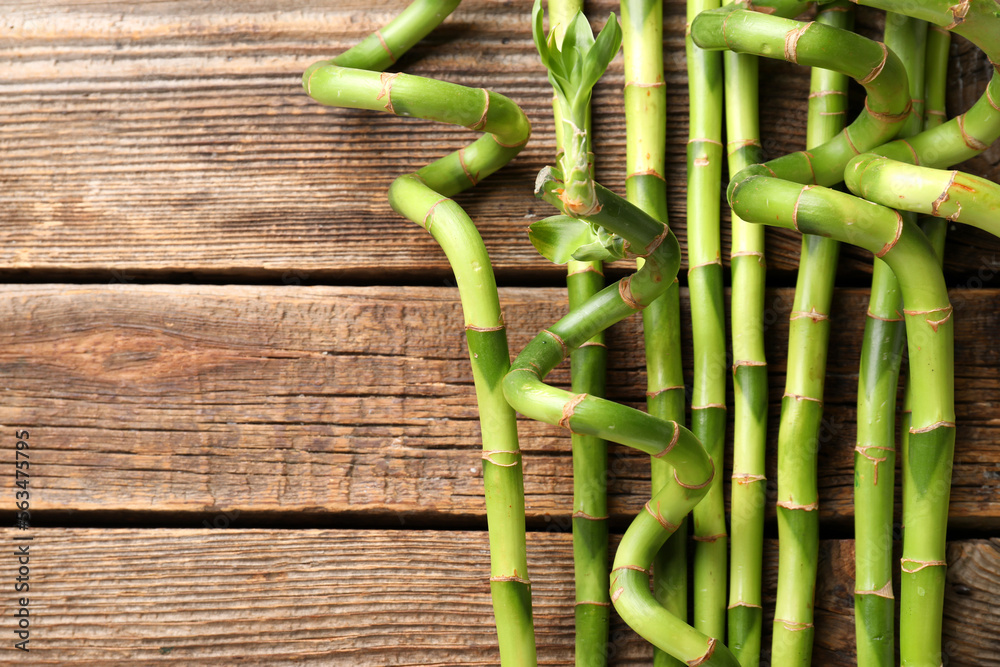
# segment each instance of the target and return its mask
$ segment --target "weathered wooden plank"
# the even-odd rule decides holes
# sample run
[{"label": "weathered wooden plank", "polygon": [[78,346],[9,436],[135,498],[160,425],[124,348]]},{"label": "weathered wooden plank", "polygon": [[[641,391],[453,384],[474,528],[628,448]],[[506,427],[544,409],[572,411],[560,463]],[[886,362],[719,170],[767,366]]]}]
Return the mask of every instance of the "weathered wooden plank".
[{"label": "weathered wooden plank", "polygon": [[[440,279],[449,274],[443,256],[426,233],[392,213],[383,196],[392,179],[470,141],[467,130],[361,112],[327,109],[309,101],[300,89],[299,73],[314,60],[340,52],[389,19],[406,3],[402,0],[350,0],[315,10],[289,0],[142,3],[17,0],[6,3],[0,45],[0,153],[5,157],[0,169],[0,273],[108,275],[113,269],[136,275],[183,271],[206,275],[280,276],[291,270],[340,279],[396,281]],[[553,140],[549,87],[530,41],[529,2],[466,0],[439,30],[399,64],[407,71],[498,90],[522,105],[534,125],[534,139],[514,163],[460,199],[477,222],[501,274],[542,273],[554,278],[562,271],[537,256],[523,233],[526,222],[553,212],[531,197],[534,174],[551,159]],[[671,0],[666,3],[666,80],[670,86],[667,176],[674,224],[683,243],[687,95],[683,50],[684,4]],[[808,74],[804,69],[767,60],[763,65],[762,134],[770,157],[803,147]],[[596,92],[594,111],[600,179],[621,192],[624,179],[623,75],[620,56]],[[964,109],[983,87],[990,67],[978,51],[959,41],[955,47],[953,111]],[[977,251],[997,252],[1000,243],[976,233],[968,240],[954,240],[947,268],[962,275],[977,271]],[[798,237],[786,231],[773,231],[768,250],[770,266],[786,282],[798,259]],[[840,270],[845,280],[869,270],[867,255],[848,248]],[[974,172],[1000,179],[1000,148],[970,165]],[[878,36],[879,13],[863,9],[858,30]],[[606,0],[589,4],[593,16],[602,18],[619,3]]]},{"label": "weathered wooden plank", "polygon": [[[433,521],[483,521],[478,425],[456,290],[450,288],[116,285],[10,285],[0,288],[0,381],[4,389],[0,420],[6,430],[28,428],[32,435],[33,507],[38,510],[201,512],[235,508],[245,512],[295,512],[315,517],[359,515],[393,521],[400,516]],[[952,497],[953,525],[985,529],[1000,526],[1000,463],[995,450],[1000,420],[995,407],[1000,389],[1000,351],[992,334],[1000,327],[996,289],[954,290],[958,339],[956,359],[959,431]],[[849,526],[853,483],[854,407],[865,291],[846,289],[836,293],[827,390],[828,414],[819,440],[823,518]],[[526,421],[522,425],[528,511],[534,525],[567,526],[572,492],[567,438],[558,428]],[[609,396],[637,407],[644,400],[645,382],[639,318],[634,316],[611,330]],[[563,289],[518,288],[501,291],[514,351],[560,316],[565,307]],[[611,511],[619,525],[641,508],[649,493],[648,464],[643,456],[615,446],[609,475]],[[792,291],[782,288],[769,292],[768,331],[772,397],[771,442],[775,440],[784,376],[784,351]],[[567,382],[565,366],[553,373],[555,382]]]},{"label": "weathered wooden plank", "polygon": [[[498,662],[488,587],[489,559],[485,532],[318,530],[158,530],[36,529],[30,547],[30,665],[102,664],[267,665],[490,665]],[[1000,613],[993,601],[1000,572],[1000,539],[951,542],[944,636],[948,665],[1000,665]],[[529,533],[529,559],[540,662],[550,665],[573,665],[573,565],[569,534]],[[821,543],[820,582],[817,595],[815,664],[834,667],[853,665],[853,544],[849,541],[825,541]],[[611,666],[651,665],[650,648],[616,617],[608,645]],[[765,561],[765,616],[772,616],[777,546],[769,541]],[[24,664],[8,633],[0,664]],[[14,598],[3,597],[3,619],[13,629]],[[5,528],[0,533],[7,545],[15,533]]]}]

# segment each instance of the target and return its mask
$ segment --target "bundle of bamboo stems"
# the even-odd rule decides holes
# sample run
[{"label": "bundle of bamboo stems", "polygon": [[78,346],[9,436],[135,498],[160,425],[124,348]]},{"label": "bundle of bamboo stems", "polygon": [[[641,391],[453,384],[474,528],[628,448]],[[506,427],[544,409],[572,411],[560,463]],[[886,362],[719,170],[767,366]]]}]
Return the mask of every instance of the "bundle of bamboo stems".
[{"label": "bundle of bamboo stems", "polygon": [[[763,342],[764,224],[792,228],[803,234],[778,438],[778,594],[772,634],[771,665],[793,667],[811,664],[819,525],[816,456],[820,430],[831,300],[840,242],[861,246],[876,255],[859,382],[855,517],[857,564],[855,599],[858,665],[882,667],[895,661],[892,543],[894,462],[902,452],[904,515],[899,655],[903,666],[940,666],[948,500],[954,439],[952,311],[940,268],[944,220],[963,221],[1000,235],[1000,185],[947,168],[984,150],[1000,137],[1000,22],[994,1],[860,0],[888,13],[884,43],[852,33],[852,6],[839,0],[812,7],[795,0],[766,0],[721,6],[711,0],[688,0],[687,62],[690,100],[687,195],[688,258],[667,223],[665,168],[666,87],[663,70],[663,7],[657,0],[625,0],[595,37],[580,0],[550,0],[546,11],[536,0],[531,14],[535,42],[552,86],[556,137],[553,165],[538,175],[535,192],[556,211],[531,227],[529,238],[542,255],[568,267],[569,312],[538,335],[511,361],[489,256],[473,223],[451,197],[505,165],[529,141],[530,125],[517,105],[498,93],[384,71],[460,4],[416,0],[392,22],[353,49],[309,68],[302,79],[309,96],[322,103],[455,123],[485,134],[473,143],[393,183],[388,196],[393,209],[431,232],[455,268],[482,425],[484,480],[492,563],[490,577],[502,665],[536,664],[526,550],[522,465],[514,412],[564,428],[572,434],[576,581],[577,665],[605,665],[611,608],[655,647],[655,665],[759,665],[763,651],[762,564],[768,376]],[[771,57],[813,68],[805,150],[763,162],[757,120],[757,57]],[[624,44],[627,145],[626,199],[595,182],[590,91]],[[606,490],[607,440],[650,454],[653,496],[623,536],[609,570]],[[605,328],[642,310],[649,382],[646,412],[604,400]],[[962,35],[986,52],[997,71],[981,99],[968,111],[944,123],[945,76],[950,32]],[[733,213],[731,351],[727,349],[720,236],[723,150],[732,176],[726,194]],[[678,271],[686,261],[692,312],[694,379],[688,407],[680,368]],[[726,368],[733,375],[733,478],[730,517],[726,518],[722,487],[728,406]],[[909,358],[904,438],[895,445],[895,397],[905,337]],[[605,288],[601,262],[629,256],[637,260],[636,272]],[[852,78],[866,90],[863,111],[847,124],[847,82]],[[568,357],[573,371],[570,390],[545,383],[549,372]],[[689,569],[686,536],[690,512],[694,545]]]}]

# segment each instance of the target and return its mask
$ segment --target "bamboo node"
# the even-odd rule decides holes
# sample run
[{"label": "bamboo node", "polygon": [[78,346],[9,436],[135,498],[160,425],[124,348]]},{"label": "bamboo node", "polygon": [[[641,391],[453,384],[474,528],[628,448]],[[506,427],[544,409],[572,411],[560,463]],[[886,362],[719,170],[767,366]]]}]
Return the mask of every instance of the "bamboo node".
[{"label": "bamboo node", "polygon": [[885,256],[897,243],[901,237],[904,226],[903,216],[898,211],[893,209],[893,211],[897,217],[897,222],[896,231],[893,239],[885,244],[876,254],[876,257],[881,258]]},{"label": "bamboo node", "polygon": [[443,202],[450,200],[446,197],[442,197],[433,204],[428,210],[423,219],[422,224],[426,231],[430,232],[433,224],[433,214],[437,206]]},{"label": "bamboo node", "polygon": [[722,266],[722,261],[720,257],[716,257],[716,259],[691,266],[689,266],[688,270],[688,274],[689,274],[696,269],[708,266]]},{"label": "bamboo node", "polygon": [[932,216],[941,217],[939,210],[941,205],[949,199],[950,195],[950,189],[953,184],[958,173],[958,170],[953,170],[947,184],[939,196],[932,203],[931,208]]},{"label": "bamboo node", "polygon": [[722,147],[723,145],[720,141],[712,139],[706,138],[691,138],[687,141],[687,145],[694,143],[705,143],[715,145]]},{"label": "bamboo node", "polygon": [[395,79],[400,73],[390,73],[382,72],[380,75],[381,89],[375,99],[380,101],[384,96],[386,99],[385,110],[395,115],[395,111],[392,104],[391,97],[391,88]]},{"label": "bamboo node", "polygon": [[816,511],[820,508],[818,503],[813,503],[806,505],[798,504],[791,500],[785,501],[778,501],[775,506],[788,510],[811,511]]},{"label": "bamboo node", "polygon": [[894,599],[892,584],[891,578],[883,587],[877,590],[855,590],[855,595],[874,595],[892,600]]},{"label": "bamboo node", "polygon": [[892,124],[900,122],[906,119],[912,113],[912,101],[908,100],[906,105],[902,111],[898,113],[882,112],[872,110],[868,104],[868,97],[866,97],[864,102],[865,110],[869,115],[875,119],[888,124]]},{"label": "bamboo node", "polygon": [[912,427],[908,430],[910,434],[917,434],[930,432],[940,428],[956,428],[955,422],[945,421],[942,420],[927,426],[918,428]]},{"label": "bamboo node", "polygon": [[953,17],[953,22],[943,28],[946,30],[951,30],[964,22],[971,5],[971,0],[964,0],[948,8]]},{"label": "bamboo node", "polygon": [[620,587],[612,593],[611,598],[612,602],[616,602],[621,596],[624,592],[624,587]]},{"label": "bamboo node", "polygon": [[500,467],[515,467],[521,464],[519,460],[511,463],[501,463],[491,458],[495,455],[502,454],[516,456],[520,459],[521,453],[519,450],[484,450],[481,457],[483,460]]},{"label": "bamboo node", "polygon": [[624,85],[624,89],[633,86],[639,88],[656,88],[665,86],[665,81],[649,82],[631,81],[627,81]]},{"label": "bamboo node", "polygon": [[530,586],[531,582],[527,579],[518,576],[516,570],[515,570],[513,575],[505,576],[489,576],[489,582],[510,582],[519,583]]},{"label": "bamboo node", "polygon": [[486,89],[480,88],[485,97],[485,104],[480,119],[475,123],[467,127],[472,130],[476,131],[480,131],[484,130],[487,124],[487,118],[490,106],[490,94]]},{"label": "bamboo node", "polygon": [[[905,574],[912,574],[929,567],[947,567],[947,562],[943,560],[935,560],[925,561],[907,558],[901,558],[901,571]],[[906,568],[908,564],[914,564],[918,566],[911,569]]]},{"label": "bamboo node", "polygon": [[708,640],[708,646],[705,654],[700,657],[687,662],[688,667],[696,667],[704,664],[711,659],[715,649],[717,641],[716,639],[710,637]]},{"label": "bamboo node", "polygon": [[747,257],[752,256],[757,258],[759,267],[766,268],[766,262],[764,253],[759,251],[735,251],[730,254],[731,260],[740,257]]},{"label": "bamboo node", "polygon": [[557,424],[573,433],[570,423],[570,420],[573,415],[575,408],[587,397],[586,393],[574,395],[563,407],[562,412],[562,417]]},{"label": "bamboo node", "polygon": [[955,119],[958,125],[964,142],[966,146],[975,151],[983,151],[987,149],[989,145],[975,137],[967,133],[965,129],[965,122],[966,114],[961,114]]},{"label": "bamboo node", "polygon": [[616,567],[612,569],[612,573],[621,570],[631,570],[640,572],[648,576],[652,573],[648,570],[639,566],[627,564]]},{"label": "bamboo node", "polygon": [[674,446],[676,445],[679,440],[680,431],[680,427],[676,422],[672,422],[674,429],[671,440],[664,448],[664,449],[657,453],[652,455],[653,458],[661,458],[671,451]]},{"label": "bamboo node", "polygon": [[477,185],[479,181],[478,176],[478,171],[474,174],[470,171],[464,158],[465,148],[458,149],[457,153],[458,159],[463,171],[473,187]]},{"label": "bamboo node", "polygon": [[656,510],[653,510],[650,505],[651,500],[644,505],[645,511],[653,517],[661,526],[667,532],[672,533],[678,529],[679,525],[667,521],[660,511],[660,501],[657,502]]},{"label": "bamboo node", "polygon": [[845,96],[848,94],[844,91],[840,90],[822,90],[813,92],[808,95],[808,99],[811,99],[831,95],[838,95]]},{"label": "bamboo node", "polygon": [[546,334],[558,342],[562,351],[562,358],[565,358],[569,353],[569,349],[566,343],[560,336],[553,332],[547,329],[543,329],[541,333]]},{"label": "bamboo node", "polygon": [[573,513],[572,518],[579,518],[588,520],[601,521],[606,520],[609,518],[607,515],[603,516],[592,516],[581,510],[580,510]]},{"label": "bamboo node", "polygon": [[786,33],[784,40],[784,57],[786,61],[797,64],[797,45],[799,40],[810,27],[812,26],[813,22],[807,22],[801,26],[793,29]]},{"label": "bamboo node", "polygon": [[612,605],[608,602],[596,601],[584,600],[582,601],[577,601],[574,606],[589,605],[604,607],[609,607]]},{"label": "bamboo node", "polygon": [[383,49],[389,57],[392,63],[396,63],[396,58],[392,51],[386,42],[382,34],[381,33],[380,29],[376,29],[375,33]]},{"label": "bamboo node", "polygon": [[858,81],[863,87],[880,75],[887,61],[889,51],[884,42],[877,42],[882,51],[882,56],[880,62],[863,78]]},{"label": "bamboo node", "polygon": [[727,537],[727,533],[722,533],[713,535],[703,536],[693,535],[692,540],[697,542],[712,543],[716,542],[718,539]]},{"label": "bamboo node", "polygon": [[630,178],[638,176],[653,176],[664,182],[666,181],[665,177],[657,172],[655,169],[646,169],[648,170],[637,171],[627,174],[626,181]]},{"label": "bamboo node", "polygon": [[822,404],[822,399],[807,396],[788,392],[783,393],[783,398],[791,398],[797,401],[810,401]]},{"label": "bamboo node", "polygon": [[[850,126],[844,128],[842,132],[849,147],[854,155],[858,155],[861,153],[858,149],[851,138],[849,130]],[[853,1],[857,0],[850,0]]]},{"label": "bamboo node", "polygon": [[740,607],[745,607],[755,609],[762,609],[761,605],[740,600],[729,605],[728,605],[727,609],[731,610]]},{"label": "bamboo node", "polygon": [[908,140],[904,138],[899,140],[910,150],[914,166],[915,165],[920,166],[921,162],[919,156],[917,152],[912,145]]},{"label": "bamboo node", "polygon": [[[986,92],[986,98],[988,102],[995,111],[1000,111],[1000,105],[993,98],[991,92],[991,87],[987,85]],[[994,64],[994,69],[995,67],[1000,74],[1000,65]],[[939,112],[943,115],[944,115],[944,112]]]},{"label": "bamboo node", "polygon": [[874,467],[873,486],[878,484],[878,465],[888,460],[888,456],[878,457],[873,455],[868,452],[869,449],[875,449],[887,452],[895,453],[895,448],[891,446],[869,445],[863,445],[859,443],[855,446],[855,451],[865,458],[871,461]]},{"label": "bamboo node", "polygon": [[868,318],[879,320],[885,322],[900,322],[904,321],[904,317],[897,317],[893,318],[883,317],[876,315],[869,310],[868,310],[866,314]]},{"label": "bamboo node", "polygon": [[773,623],[780,623],[785,626],[786,631],[795,632],[812,629],[814,627],[813,623],[807,623],[775,618]]},{"label": "bamboo node", "polygon": [[496,144],[501,147],[506,148],[518,148],[522,147],[526,145],[530,139],[530,135],[526,137],[522,140],[512,144],[508,144],[503,142],[498,138],[496,134],[490,134]]},{"label": "bamboo node", "polygon": [[649,243],[644,249],[643,254],[636,254],[637,257],[647,258],[655,252],[665,239],[669,237],[670,233],[670,229],[668,226],[664,225],[662,232]]},{"label": "bamboo node", "polygon": [[675,482],[682,487],[691,490],[698,490],[707,487],[714,480],[715,470],[714,461],[710,460],[711,467],[711,471],[706,481],[700,484],[690,485],[680,481],[680,480],[677,476],[677,471],[675,468],[673,475]]},{"label": "bamboo node", "polygon": [[951,318],[954,308],[950,305],[944,308],[924,311],[910,310],[904,310],[904,314],[911,316],[928,315],[936,313],[940,314],[942,313],[945,315],[939,319],[925,318],[925,321],[932,329],[936,333],[941,325],[945,323]]},{"label": "bamboo node", "polygon": [[646,392],[646,397],[651,398],[657,396],[661,394],[670,391],[679,390],[683,390],[686,388],[682,385],[678,385],[674,386],[670,386]]},{"label": "bamboo node", "polygon": [[601,342],[595,341],[587,341],[578,346],[578,348],[591,347],[598,347],[602,348],[607,349],[607,345]]},{"label": "bamboo node", "polygon": [[736,360],[733,365],[734,372],[737,367],[743,366],[754,367],[767,367],[767,361],[757,360]]},{"label": "bamboo node", "polygon": [[505,324],[501,323],[500,325],[491,327],[484,327],[468,324],[470,325],[465,325],[465,331],[473,331],[483,333],[496,332],[505,330]]},{"label": "bamboo node", "polygon": [[637,311],[642,310],[645,306],[633,297],[631,291],[631,281],[632,275],[629,275],[619,281],[619,295],[623,302],[630,308]]},{"label": "bamboo node", "polygon": [[808,311],[792,311],[789,319],[793,321],[799,319],[805,318],[813,320],[815,322],[829,320],[829,316],[819,312],[813,307]]},{"label": "bamboo node", "polygon": [[697,405],[699,406],[692,405],[691,410],[713,409],[718,409],[727,410],[727,405],[720,403],[707,403],[709,404]]},{"label": "bamboo node", "polygon": [[816,176],[815,171],[812,160],[814,156],[810,152],[806,151],[799,151],[805,158],[811,174],[812,183],[816,183]]},{"label": "bamboo node", "polygon": [[758,482],[766,481],[766,476],[762,475],[746,473],[740,473],[738,474],[734,473],[731,478],[733,482],[739,485],[749,485]]},{"label": "bamboo node", "polygon": [[800,191],[797,196],[794,206],[793,205],[792,220],[793,226],[796,231],[801,231],[799,227],[797,218],[800,201],[802,194],[812,187],[806,184]]},{"label": "bamboo node", "polygon": [[582,268],[567,272],[567,276],[571,276],[584,273],[591,272],[595,273],[602,277],[604,276],[603,272],[598,268],[591,263],[588,263]]}]

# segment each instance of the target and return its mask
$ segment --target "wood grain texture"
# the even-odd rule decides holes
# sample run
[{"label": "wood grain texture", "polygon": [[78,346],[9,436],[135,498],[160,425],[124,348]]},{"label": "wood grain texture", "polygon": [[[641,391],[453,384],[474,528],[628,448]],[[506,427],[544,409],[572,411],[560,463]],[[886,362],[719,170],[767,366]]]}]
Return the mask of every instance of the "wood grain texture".
[{"label": "wood grain texture", "polygon": [[[318,530],[140,530],[36,529],[31,544],[30,614],[34,614],[29,646],[32,665],[267,665],[406,666],[495,665],[498,661],[488,587],[489,557],[485,532]],[[1000,666],[1000,613],[993,601],[1000,572],[1000,539],[951,542],[944,640],[948,665]],[[573,589],[570,535],[554,533],[530,533],[529,559],[540,662],[547,665],[572,665]],[[853,542],[825,541],[821,544],[820,585],[817,594],[815,664],[830,667],[853,666]],[[651,665],[651,649],[616,618],[608,647],[611,666]],[[775,542],[766,544],[765,581],[774,582],[777,556]],[[26,664],[7,645],[0,652],[0,665]],[[773,615],[774,591],[771,583],[765,594],[765,616]],[[1,603],[5,620],[14,612],[9,595]],[[8,545],[14,533],[5,528],[0,534]]]},{"label": "wood grain texture", "polygon": [[[479,431],[457,292],[450,288],[118,285],[8,285],[0,293],[0,384],[4,389],[0,425],[31,429],[36,510],[207,512],[232,509],[325,517],[412,518],[439,525],[483,521]],[[958,343],[956,356],[958,439],[952,496],[953,526],[995,530],[1000,524],[1000,465],[994,445],[1000,437],[1000,351],[993,334],[1000,326],[1000,315],[994,307],[1000,290],[953,290]],[[837,291],[826,393],[827,413],[819,440],[822,517],[849,529],[852,512],[854,422],[860,337],[868,297],[862,289]],[[568,526],[572,492],[568,437],[557,427],[522,421],[528,515],[536,526]],[[642,405],[646,387],[639,318],[633,317],[610,330],[609,397],[636,406]],[[513,351],[562,315],[565,305],[563,289],[513,288],[501,292]],[[638,511],[649,495],[648,461],[642,454],[614,446],[609,476],[612,515],[619,526]],[[784,350],[792,290],[779,288],[768,295],[772,463],[784,377]],[[557,384],[569,381],[565,364],[551,376]],[[684,321],[686,360],[690,362],[690,327]]]},{"label": "wood grain texture", "polygon": [[[162,275],[180,271],[197,275],[280,276],[293,270],[328,279],[412,283],[449,275],[444,257],[428,235],[391,212],[383,196],[391,180],[471,141],[468,130],[368,113],[322,108],[301,91],[300,74],[310,62],[339,53],[388,20],[406,3],[402,0],[355,0],[304,6],[291,0],[124,2],[14,0],[6,3],[0,34],[0,210],[0,271],[9,275]],[[506,93],[525,109],[534,127],[534,139],[511,165],[459,200],[477,222],[503,279],[524,281],[525,273],[554,280],[562,273],[537,255],[526,239],[525,225],[553,212],[530,194],[536,172],[552,158],[551,92],[530,40],[529,1],[466,0],[446,23],[398,64],[402,70]],[[667,0],[665,12],[666,81],[670,87],[667,174],[673,223],[683,244],[687,91],[683,51],[684,5],[678,0]],[[808,71],[785,63],[763,61],[762,134],[766,155],[773,157],[803,147]],[[623,72],[620,55],[595,93],[594,114],[599,177],[609,188],[624,190]],[[952,114],[965,109],[984,87],[989,65],[977,50],[958,39],[954,48]],[[1000,243],[982,233],[953,239],[947,266],[953,276],[975,275],[979,254],[1000,251]],[[768,258],[774,280],[789,285],[798,258],[798,237],[788,231],[769,232]],[[847,249],[840,267],[841,281],[860,285],[871,264],[864,252]],[[968,166],[974,173],[1000,179],[1000,149],[995,148]],[[878,37],[881,15],[862,9],[858,21],[859,31]],[[605,0],[588,4],[591,15],[602,19],[619,4]]]}]

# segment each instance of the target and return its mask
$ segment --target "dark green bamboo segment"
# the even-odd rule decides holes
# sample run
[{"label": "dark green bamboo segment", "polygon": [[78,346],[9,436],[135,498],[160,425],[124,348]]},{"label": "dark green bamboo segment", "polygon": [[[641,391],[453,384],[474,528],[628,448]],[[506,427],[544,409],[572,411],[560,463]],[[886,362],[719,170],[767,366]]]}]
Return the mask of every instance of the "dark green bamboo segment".
[{"label": "dark green bamboo segment", "polygon": [[[895,603],[892,582],[895,565],[893,558],[893,501],[896,454],[895,439],[896,398],[904,335],[902,298],[895,275],[883,261],[876,258],[874,262],[871,295],[867,315],[859,374],[857,436],[855,451],[855,626],[859,667],[891,667],[894,663],[895,639]],[[901,137],[912,136],[923,129],[924,88],[924,77],[927,23],[903,15],[890,13],[886,18],[885,42],[901,59],[907,71],[914,112],[901,131]]]},{"label": "dark green bamboo segment", "polygon": [[[733,213],[732,218],[731,274],[732,278],[731,311],[734,405],[733,466],[731,493],[731,544],[728,619],[728,646],[743,667],[757,667],[760,661],[763,614],[761,593],[763,536],[766,498],[765,454],[767,437],[768,377],[764,345],[764,301],[766,274],[764,255],[764,226],[748,224]],[[726,52],[724,56],[727,148],[729,173],[734,174],[761,159],[758,114],[758,62],[756,56]]]},{"label": "dark green bamboo segment", "polygon": [[910,113],[911,105],[905,72],[899,59],[882,44],[841,29],[815,22],[806,23],[729,7],[721,10],[702,13],[691,26],[694,42],[705,48],[723,49],[780,59],[806,66],[829,69],[854,78],[867,92],[865,108],[857,118],[833,139],[817,147],[783,156],[770,161],[764,166],[752,166],[734,178],[739,180],[754,173],[798,182],[832,185],[843,180],[844,165],[855,155],[880,145],[893,138]]},{"label": "dark green bamboo segment", "polygon": [[380,72],[394,65],[396,60],[439,25],[459,4],[461,0],[414,0],[391,22],[329,62],[342,66]]},{"label": "dark green bamboo segment", "polygon": [[[705,50],[696,45],[689,34],[685,38],[689,92],[689,139],[687,145],[687,186],[688,280],[690,294],[694,367],[691,428],[714,460],[721,462],[725,453],[726,391],[727,360],[721,253],[720,206],[722,151],[723,67],[721,53]],[[696,542],[693,569],[694,606],[692,623],[702,632],[721,641],[725,639],[727,580],[728,572],[725,510],[721,474],[693,512],[693,538]],[[719,8],[719,0],[687,0],[687,20],[689,25],[701,12]]]},{"label": "dark green bamboo segment", "polygon": [[979,177],[958,171],[946,171],[907,164],[873,154],[859,156],[849,164],[846,174],[849,189],[867,199],[899,209],[965,223],[981,228],[995,235],[1000,235],[1000,185]]},{"label": "dark green bamboo segment", "polygon": [[914,387],[909,440],[904,468],[904,524],[906,528],[903,542],[900,644],[902,665],[922,667],[941,664],[940,619],[945,570],[945,539],[954,437],[953,322],[945,284],[933,249],[923,233],[892,209],[825,188],[800,185],[772,178],[752,176],[732,186],[730,202],[746,219],[830,236],[864,247],[885,260],[896,275],[902,288],[911,379]]},{"label": "dark green bamboo segment", "polygon": [[491,550],[491,586],[502,665],[537,665],[526,556],[523,479],[514,412],[503,397],[502,382],[509,367],[509,351],[490,260],[478,231],[463,210],[449,197],[471,186],[509,161],[527,141],[531,127],[519,108],[501,95],[402,74],[383,74],[319,63],[309,68],[303,76],[304,87],[315,100],[331,105],[379,110],[453,123],[490,133],[468,146],[409,175],[397,178],[389,189],[389,200],[395,211],[426,228],[443,249],[455,273],[464,315],[483,438],[484,481]]},{"label": "dark green bamboo segment", "polygon": [[[786,381],[778,435],[778,498],[779,570],[776,609],[772,640],[772,662],[790,667],[807,666],[811,663],[814,632],[813,615],[819,537],[817,469],[817,457],[823,419],[823,402],[830,323],[830,311],[839,247],[835,240],[805,233],[802,239],[799,267],[789,329]],[[826,142],[843,130],[847,105],[847,76],[827,69],[812,69],[808,110],[807,151]],[[853,14],[845,3],[835,3],[820,9],[816,24],[846,30],[852,27]]]},{"label": "dark green bamboo segment", "polygon": [[[668,223],[665,171],[666,121],[666,86],[663,73],[663,0],[626,0],[621,3],[625,78],[624,99],[626,114],[626,187],[628,200],[658,220]],[[642,312],[647,374],[647,413],[663,419],[683,423],[685,407],[684,384],[680,353],[680,311],[679,286],[676,280]],[[654,598],[670,613],[683,621],[687,620],[687,523],[685,519],[656,554],[652,562]],[[660,459],[651,458],[651,485],[654,494],[673,480],[673,468]],[[675,667],[680,664],[672,656],[654,647],[654,667]]]}]

